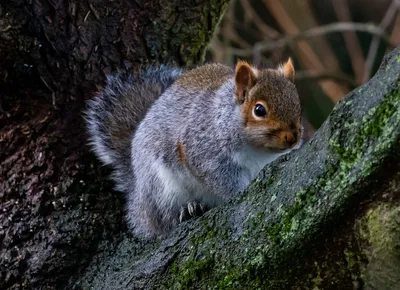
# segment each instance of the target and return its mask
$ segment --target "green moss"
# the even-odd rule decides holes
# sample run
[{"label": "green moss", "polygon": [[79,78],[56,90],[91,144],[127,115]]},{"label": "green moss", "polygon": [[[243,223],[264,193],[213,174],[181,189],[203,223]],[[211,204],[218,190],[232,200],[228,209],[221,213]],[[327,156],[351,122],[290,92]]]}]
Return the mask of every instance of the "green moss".
[{"label": "green moss", "polygon": [[[391,116],[395,113],[400,103],[400,91],[395,91],[388,96],[378,107],[373,108],[364,116],[362,121],[363,125],[361,125],[356,122],[346,124],[348,132],[344,134],[341,132],[337,131],[330,140],[330,145],[340,157],[342,161],[346,162],[345,167],[352,167],[354,163],[360,160],[360,155],[364,150],[365,145],[370,139],[372,137],[378,138],[383,134]],[[360,132],[354,132],[352,138],[346,142],[341,142],[339,134],[342,135],[349,136],[349,132],[354,128],[361,128]],[[387,144],[383,139],[383,143]]]},{"label": "green moss", "polygon": [[214,226],[211,224],[210,224],[208,220],[202,219],[201,222],[202,233],[198,233],[195,235],[191,235],[190,237],[190,241],[192,246],[196,247],[204,243],[205,241],[210,239],[214,237],[216,233],[215,232]]},{"label": "green moss", "polygon": [[204,57],[205,49],[209,36],[208,38],[207,32],[201,29],[198,29],[198,31],[197,35],[193,36],[193,38],[191,38],[190,46],[181,46],[181,53],[183,60],[184,63],[189,64],[193,64],[193,59],[198,60],[202,62]]},{"label": "green moss", "polygon": [[312,276],[310,277],[313,285],[312,285],[311,289],[316,290],[316,289],[320,289],[321,285],[323,281],[322,277],[321,276],[321,268],[318,262],[314,262],[316,275],[315,277]]},{"label": "green moss", "polygon": [[397,221],[399,220],[400,214],[400,207],[391,208],[387,205],[385,206],[380,206],[374,209],[369,211],[366,216],[369,236],[369,241],[372,247],[376,250],[383,249],[389,251],[393,251],[395,246],[398,246],[394,242],[397,233],[399,233]]},{"label": "green moss", "polygon": [[[190,33],[183,34],[181,33],[174,33],[175,38],[181,34],[184,35],[190,35],[190,39],[182,42],[186,44],[180,46],[180,54],[182,57],[183,62],[187,65],[192,64],[194,60],[197,62],[203,62],[206,50],[208,43],[211,38],[214,31],[218,24],[221,20],[224,13],[227,7],[228,1],[209,1],[209,3],[203,10],[203,14],[201,18],[202,22],[199,22],[197,26],[184,27],[180,27],[181,30],[190,30]],[[209,29],[205,29],[206,26]],[[174,41],[176,41],[173,37]]]},{"label": "green moss", "polygon": [[[296,197],[296,201],[294,205],[286,209],[282,209],[282,215],[279,222],[269,226],[264,229],[268,234],[270,240],[274,243],[280,243],[286,236],[291,230],[295,230],[299,225],[299,224],[306,214],[304,210],[307,206],[311,206],[317,201],[316,196],[316,191],[312,190],[302,190],[297,193]],[[315,188],[318,190],[320,188],[326,183],[322,178]]]},{"label": "green moss", "polygon": [[187,289],[191,287],[193,283],[200,279],[205,279],[204,275],[213,267],[213,262],[209,260],[203,260],[197,261],[190,259],[180,266],[175,263],[170,267],[170,272],[173,278],[174,278],[172,283],[168,284],[168,288],[179,289]]},{"label": "green moss", "polygon": [[223,277],[222,279],[218,281],[216,285],[216,289],[238,289],[236,288],[237,284],[236,281],[238,281],[240,280],[240,276],[239,274],[235,272],[231,272]]},{"label": "green moss", "polygon": [[363,252],[366,256],[368,261],[363,269],[363,277],[366,282],[367,288],[380,289],[397,289],[399,286],[396,281],[400,281],[400,230],[399,226],[400,218],[400,206],[395,204],[381,204],[367,211],[364,217],[358,221],[358,229],[360,237],[365,243]]},{"label": "green moss", "polygon": [[356,276],[358,276],[360,267],[363,263],[363,258],[362,258],[360,253],[357,252],[352,250],[353,249],[346,248],[343,252],[345,259],[347,263],[346,267],[345,267],[348,271],[352,273],[356,273]]}]

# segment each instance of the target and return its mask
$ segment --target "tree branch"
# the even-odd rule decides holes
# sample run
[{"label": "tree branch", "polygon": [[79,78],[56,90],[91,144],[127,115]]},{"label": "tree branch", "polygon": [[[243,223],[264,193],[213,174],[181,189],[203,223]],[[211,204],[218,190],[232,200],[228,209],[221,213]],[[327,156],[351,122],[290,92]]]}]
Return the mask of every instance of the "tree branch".
[{"label": "tree branch", "polygon": [[332,72],[326,71],[322,72],[318,72],[306,70],[307,71],[296,71],[296,82],[301,81],[307,81],[311,79],[313,80],[332,79],[338,82],[340,82],[350,86],[352,88],[353,88],[357,87],[357,83],[353,78],[346,74],[341,72]]},{"label": "tree branch", "polygon": [[249,0],[241,0],[240,2],[242,6],[246,16],[248,16],[248,19],[251,19],[254,24],[261,33],[262,34],[264,39],[266,38],[271,39],[276,39],[282,35],[279,32],[268,25],[259,17],[257,13],[253,8]]},{"label": "tree branch", "polygon": [[[381,38],[379,35],[375,35],[372,39],[368,52],[364,67],[364,73],[362,79],[362,83],[366,82],[370,78],[376,58],[378,49],[380,44]],[[393,0],[389,6],[379,26],[382,31],[386,30],[387,28],[393,20],[400,6],[400,0]],[[391,39],[390,38],[388,42],[389,44]]]},{"label": "tree branch", "polygon": [[[362,77],[364,70],[364,59],[362,49],[357,35],[354,30],[352,31],[348,31],[343,33],[344,40],[345,42],[346,48],[349,54],[352,66],[353,71],[358,84],[361,84]],[[340,22],[351,22],[351,14],[349,6],[348,0],[339,0],[337,1],[332,1],[333,8],[337,17]]]}]

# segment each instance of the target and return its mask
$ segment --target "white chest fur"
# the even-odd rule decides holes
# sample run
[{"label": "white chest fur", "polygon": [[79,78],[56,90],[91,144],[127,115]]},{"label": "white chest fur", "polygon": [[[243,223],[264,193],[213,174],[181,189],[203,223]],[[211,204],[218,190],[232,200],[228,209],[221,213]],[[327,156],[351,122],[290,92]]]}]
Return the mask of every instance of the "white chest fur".
[{"label": "white chest fur", "polygon": [[240,150],[233,154],[233,161],[241,167],[243,168],[243,178],[247,179],[247,184],[254,179],[265,165],[275,160],[279,157],[285,153],[275,153],[262,151],[257,149],[250,146],[245,146]]}]

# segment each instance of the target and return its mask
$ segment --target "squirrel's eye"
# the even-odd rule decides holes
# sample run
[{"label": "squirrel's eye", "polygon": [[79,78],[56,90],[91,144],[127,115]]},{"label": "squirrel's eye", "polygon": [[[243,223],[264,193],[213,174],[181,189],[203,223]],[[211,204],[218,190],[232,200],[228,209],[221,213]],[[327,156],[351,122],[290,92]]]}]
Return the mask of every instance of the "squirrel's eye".
[{"label": "squirrel's eye", "polygon": [[264,106],[260,104],[256,104],[254,108],[254,114],[258,117],[265,117],[267,113],[267,112]]}]

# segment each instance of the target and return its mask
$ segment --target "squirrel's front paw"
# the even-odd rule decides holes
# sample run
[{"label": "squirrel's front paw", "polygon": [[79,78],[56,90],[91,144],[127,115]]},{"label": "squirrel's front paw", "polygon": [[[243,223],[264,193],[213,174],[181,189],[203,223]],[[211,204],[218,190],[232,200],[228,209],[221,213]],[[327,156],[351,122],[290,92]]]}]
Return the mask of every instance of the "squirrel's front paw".
[{"label": "squirrel's front paw", "polygon": [[179,221],[182,222],[189,219],[193,217],[197,217],[203,215],[206,210],[205,206],[204,206],[200,203],[196,201],[192,201],[194,202],[190,202],[185,206],[187,207],[181,207],[180,215],[179,217]]}]

